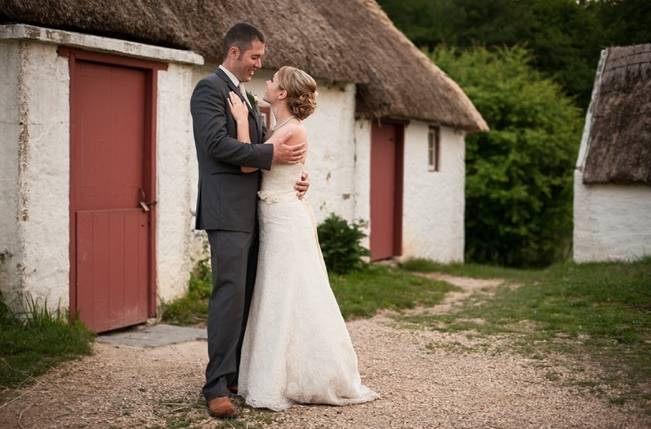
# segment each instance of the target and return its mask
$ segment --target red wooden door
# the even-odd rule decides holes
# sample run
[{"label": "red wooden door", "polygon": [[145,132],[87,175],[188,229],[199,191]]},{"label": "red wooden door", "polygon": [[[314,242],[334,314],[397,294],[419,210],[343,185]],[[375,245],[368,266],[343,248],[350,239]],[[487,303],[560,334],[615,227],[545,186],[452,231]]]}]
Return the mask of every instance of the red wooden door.
[{"label": "red wooden door", "polygon": [[404,128],[402,124],[380,123],[373,122],[371,133],[371,178],[370,203],[371,207],[370,222],[370,248],[372,260],[380,260],[390,258],[401,254],[402,240],[402,195],[403,173],[403,136]]},{"label": "red wooden door", "polygon": [[148,70],[78,59],[71,63],[71,265],[74,296],[71,296],[71,308],[92,331],[100,332],[144,322],[150,314],[150,289],[152,285],[152,248],[153,230],[151,220],[152,210],[146,211],[140,203],[147,200],[152,191],[150,176],[153,166],[149,161],[151,146],[148,142],[151,110],[147,101],[151,76]]}]

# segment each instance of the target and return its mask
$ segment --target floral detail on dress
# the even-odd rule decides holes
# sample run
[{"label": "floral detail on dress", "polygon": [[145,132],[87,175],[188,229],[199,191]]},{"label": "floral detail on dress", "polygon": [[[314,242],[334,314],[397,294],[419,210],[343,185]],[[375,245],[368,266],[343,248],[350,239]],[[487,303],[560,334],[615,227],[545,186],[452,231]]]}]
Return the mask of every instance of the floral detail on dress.
[{"label": "floral detail on dress", "polygon": [[258,191],[257,194],[260,200],[265,202],[268,203],[275,203],[279,201],[278,194],[277,192],[271,192],[263,190],[262,191]]}]

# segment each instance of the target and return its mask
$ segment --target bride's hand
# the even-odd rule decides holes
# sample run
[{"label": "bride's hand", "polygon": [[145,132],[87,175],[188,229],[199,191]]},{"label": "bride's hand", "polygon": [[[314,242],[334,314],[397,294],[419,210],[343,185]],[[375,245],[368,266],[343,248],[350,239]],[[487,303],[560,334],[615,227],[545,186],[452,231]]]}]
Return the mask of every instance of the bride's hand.
[{"label": "bride's hand", "polygon": [[241,123],[248,121],[248,109],[246,105],[234,91],[230,91],[228,101],[231,112],[236,122]]},{"label": "bride's hand", "polygon": [[299,199],[303,199],[303,198],[308,190],[310,185],[309,174],[307,171],[303,171],[301,176],[299,180],[295,184],[294,188],[297,192],[297,195]]}]

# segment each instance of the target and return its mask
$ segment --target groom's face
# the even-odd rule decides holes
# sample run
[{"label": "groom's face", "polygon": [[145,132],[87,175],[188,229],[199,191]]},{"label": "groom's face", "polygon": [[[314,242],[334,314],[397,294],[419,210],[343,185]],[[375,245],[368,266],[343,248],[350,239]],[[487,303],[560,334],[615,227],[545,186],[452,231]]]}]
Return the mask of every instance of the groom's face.
[{"label": "groom's face", "polygon": [[239,54],[235,60],[234,66],[236,70],[233,70],[240,81],[245,82],[250,81],[257,70],[262,68],[262,59],[265,53],[265,47],[264,43],[256,39],[251,44],[249,48]]}]

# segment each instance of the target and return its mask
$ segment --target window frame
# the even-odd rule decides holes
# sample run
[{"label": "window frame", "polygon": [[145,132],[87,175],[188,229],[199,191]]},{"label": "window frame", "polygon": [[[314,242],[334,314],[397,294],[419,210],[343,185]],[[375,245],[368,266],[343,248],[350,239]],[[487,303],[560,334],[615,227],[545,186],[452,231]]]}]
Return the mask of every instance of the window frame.
[{"label": "window frame", "polygon": [[440,135],[440,126],[430,125],[428,129],[428,144],[427,148],[428,172],[441,172]]}]

